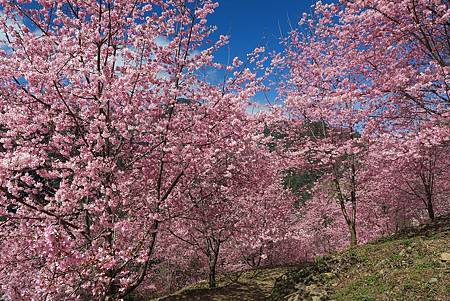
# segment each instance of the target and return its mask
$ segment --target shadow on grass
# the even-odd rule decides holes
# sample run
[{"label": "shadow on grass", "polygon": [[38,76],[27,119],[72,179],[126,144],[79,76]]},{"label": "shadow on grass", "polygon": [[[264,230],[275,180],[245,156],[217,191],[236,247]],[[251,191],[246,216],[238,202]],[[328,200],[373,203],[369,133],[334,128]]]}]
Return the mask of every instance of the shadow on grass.
[{"label": "shadow on grass", "polygon": [[174,296],[169,296],[159,300],[162,301],[175,301],[190,300],[213,301],[235,301],[239,300],[260,301],[267,300],[265,292],[255,283],[246,283],[236,282],[226,286],[213,289],[204,288],[190,289]]}]

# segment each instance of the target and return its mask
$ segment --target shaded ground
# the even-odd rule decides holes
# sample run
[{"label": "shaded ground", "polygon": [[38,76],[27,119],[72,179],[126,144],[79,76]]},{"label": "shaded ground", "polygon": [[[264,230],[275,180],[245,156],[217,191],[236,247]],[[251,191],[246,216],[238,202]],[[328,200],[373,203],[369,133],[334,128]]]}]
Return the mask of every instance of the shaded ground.
[{"label": "shaded ground", "polygon": [[245,272],[238,276],[231,278],[221,279],[219,282],[219,287],[215,289],[210,289],[206,288],[206,283],[197,284],[195,288],[189,288],[180,291],[172,295],[158,299],[158,301],[176,301],[187,300],[216,301],[232,301],[245,300],[262,301],[267,300],[270,295],[276,279],[292,269],[288,267],[276,267],[278,268],[263,269]]}]

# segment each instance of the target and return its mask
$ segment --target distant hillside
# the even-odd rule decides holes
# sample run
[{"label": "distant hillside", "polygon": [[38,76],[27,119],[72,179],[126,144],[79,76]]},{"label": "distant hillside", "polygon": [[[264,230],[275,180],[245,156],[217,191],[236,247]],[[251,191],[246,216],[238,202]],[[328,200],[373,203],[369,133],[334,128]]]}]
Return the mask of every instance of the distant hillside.
[{"label": "distant hillside", "polygon": [[277,301],[281,300],[290,301],[310,300],[317,301],[325,300],[360,301],[384,300],[445,301],[450,300],[450,216],[439,218],[435,221],[390,237],[382,238],[375,242],[357,247],[342,253],[317,258],[314,262],[302,266],[256,270],[221,278],[220,288],[209,290],[204,282],[182,290],[172,295],[158,299],[159,301],[198,300],[230,301],[247,300],[251,301],[266,300]]}]

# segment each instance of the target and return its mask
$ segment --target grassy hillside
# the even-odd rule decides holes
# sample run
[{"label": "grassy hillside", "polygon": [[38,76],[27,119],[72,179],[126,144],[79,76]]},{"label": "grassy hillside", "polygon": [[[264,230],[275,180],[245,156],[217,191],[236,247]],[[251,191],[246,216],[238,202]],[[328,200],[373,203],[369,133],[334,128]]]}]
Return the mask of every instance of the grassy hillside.
[{"label": "grassy hillside", "polygon": [[207,289],[205,282],[185,289],[170,296],[159,299],[164,301],[181,300],[271,300],[275,301],[282,300],[292,301],[305,300],[319,301],[324,300],[361,301],[384,300],[446,301],[450,300],[450,216],[437,219],[435,223],[431,223],[394,236],[383,238],[375,242],[352,249],[342,253],[318,258],[312,263],[299,267],[264,269],[246,272],[234,277],[222,278],[219,288],[212,290]]}]

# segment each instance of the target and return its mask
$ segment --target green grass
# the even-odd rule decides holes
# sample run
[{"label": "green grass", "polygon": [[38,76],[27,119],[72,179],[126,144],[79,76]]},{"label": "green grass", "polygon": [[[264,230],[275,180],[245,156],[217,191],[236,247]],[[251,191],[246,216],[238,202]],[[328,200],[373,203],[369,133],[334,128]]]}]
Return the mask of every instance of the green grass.
[{"label": "green grass", "polygon": [[[345,301],[352,300],[450,300],[450,293],[449,289],[450,279],[449,266],[440,262],[440,253],[450,251],[450,218],[448,218],[432,231],[424,229],[406,237],[399,236],[394,239],[385,238],[379,240],[375,243],[360,247],[350,252],[346,252],[341,256],[354,256],[356,251],[360,264],[358,268],[350,268],[345,274],[340,285],[336,288],[332,299]],[[438,281],[433,284],[429,281],[435,277]]]}]

